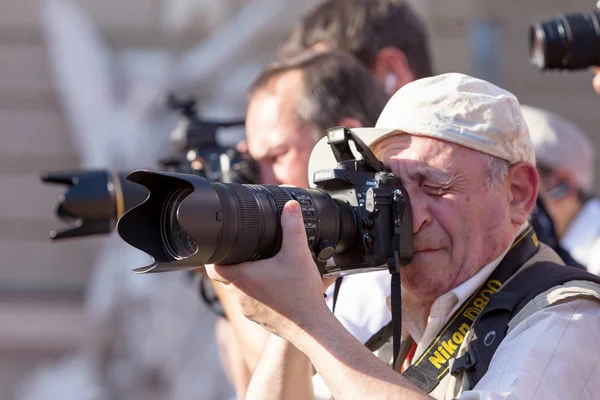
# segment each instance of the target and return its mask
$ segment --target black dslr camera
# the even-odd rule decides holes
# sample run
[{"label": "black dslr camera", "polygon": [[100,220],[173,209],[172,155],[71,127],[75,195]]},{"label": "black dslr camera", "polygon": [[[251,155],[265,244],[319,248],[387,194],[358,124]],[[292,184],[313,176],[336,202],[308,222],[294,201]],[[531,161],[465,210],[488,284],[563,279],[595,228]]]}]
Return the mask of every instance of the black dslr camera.
[{"label": "black dslr camera", "polygon": [[[58,171],[41,174],[42,182],[64,184],[70,186],[65,194],[60,197],[56,210],[57,217],[62,221],[71,223],[71,227],[58,231],[50,231],[50,237],[55,240],[99,234],[108,234],[113,230],[118,219],[128,210],[144,201],[148,195],[146,188],[125,179],[130,172],[115,172],[107,170],[78,170],[74,171]],[[158,161],[160,170],[198,175],[213,181],[245,183],[257,183],[256,166],[252,160],[243,156],[236,149],[221,147],[216,140],[217,131],[221,128],[244,125],[244,121],[232,121],[224,122],[200,120],[197,115],[195,100],[179,101],[172,94],[168,98],[168,107],[181,113],[182,119],[172,133],[170,138],[176,153],[173,157]]]},{"label": "black dslr camera", "polygon": [[[295,199],[301,204],[308,244],[322,276],[335,276],[388,268],[394,273],[413,259],[412,213],[408,196],[399,179],[383,166],[364,143],[349,129],[340,127],[327,130],[328,142],[339,164],[335,169],[317,171],[313,179],[318,189],[225,183],[213,183],[197,176],[139,170],[129,174],[128,179],[147,188],[151,194],[143,203],[127,212],[118,222],[117,229],[120,236],[131,245],[151,255],[154,260],[154,264],[134,270],[139,273],[193,269],[209,263],[234,264],[274,257],[281,248],[282,236],[280,217],[287,200]],[[355,159],[349,141],[353,142],[362,159]]]},{"label": "black dslr camera", "polygon": [[588,12],[560,15],[553,19],[534,23],[529,29],[529,46],[531,63],[540,70],[575,70],[584,69],[594,66],[600,66],[600,10]]}]

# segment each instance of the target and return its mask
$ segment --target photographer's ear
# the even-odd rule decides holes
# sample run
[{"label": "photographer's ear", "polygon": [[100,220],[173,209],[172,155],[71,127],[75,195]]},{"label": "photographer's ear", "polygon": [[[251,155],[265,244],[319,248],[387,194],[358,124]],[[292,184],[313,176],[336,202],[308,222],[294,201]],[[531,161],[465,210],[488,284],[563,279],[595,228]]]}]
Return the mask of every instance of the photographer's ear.
[{"label": "photographer's ear", "polygon": [[508,173],[507,180],[509,187],[510,215],[512,222],[518,226],[526,222],[536,203],[538,193],[539,179],[536,168],[530,163],[520,162],[510,166]]},{"label": "photographer's ear", "polygon": [[402,51],[394,47],[384,47],[377,54],[372,70],[374,76],[390,97],[400,88],[411,81],[415,80],[415,76],[411,70],[406,57]]}]

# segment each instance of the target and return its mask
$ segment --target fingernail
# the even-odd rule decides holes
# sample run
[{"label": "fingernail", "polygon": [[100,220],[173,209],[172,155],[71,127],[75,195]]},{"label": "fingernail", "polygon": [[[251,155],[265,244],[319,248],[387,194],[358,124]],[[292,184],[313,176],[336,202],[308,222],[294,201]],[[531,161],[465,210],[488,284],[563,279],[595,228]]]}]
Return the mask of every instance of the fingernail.
[{"label": "fingernail", "polygon": [[291,200],[286,203],[285,207],[288,213],[293,215],[294,214],[299,214],[300,212],[300,207],[298,202],[294,200]]}]

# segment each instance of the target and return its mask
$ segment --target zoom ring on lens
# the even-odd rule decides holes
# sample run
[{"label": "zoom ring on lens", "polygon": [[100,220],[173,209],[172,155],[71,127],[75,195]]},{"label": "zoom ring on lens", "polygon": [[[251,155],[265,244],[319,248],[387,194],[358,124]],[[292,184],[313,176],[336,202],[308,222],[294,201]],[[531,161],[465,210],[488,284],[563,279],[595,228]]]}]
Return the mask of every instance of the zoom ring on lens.
[{"label": "zoom ring on lens", "polygon": [[[285,204],[290,200],[292,200],[291,196],[288,193],[278,186],[272,185],[263,185],[269,192],[272,196],[277,206],[279,219],[281,217]],[[282,244],[282,233],[281,229],[279,229],[276,240],[273,246],[267,254],[265,254],[266,258],[269,258],[275,255],[280,251]]]},{"label": "zoom ring on lens", "polygon": [[259,245],[262,224],[260,210],[255,198],[250,190],[242,185],[238,184],[229,184],[234,196],[237,204],[240,223],[239,235],[234,248],[231,254],[227,259],[227,264],[236,264],[250,260]]}]

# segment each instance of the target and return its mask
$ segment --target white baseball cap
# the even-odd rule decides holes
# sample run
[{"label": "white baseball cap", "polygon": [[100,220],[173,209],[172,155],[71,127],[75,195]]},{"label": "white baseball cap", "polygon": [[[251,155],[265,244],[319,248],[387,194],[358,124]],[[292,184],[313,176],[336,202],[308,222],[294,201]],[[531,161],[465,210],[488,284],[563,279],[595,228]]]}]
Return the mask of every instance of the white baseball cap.
[{"label": "white baseball cap", "polygon": [[522,111],[529,129],[532,143],[536,158],[540,164],[550,168],[565,168],[570,171],[582,191],[590,191],[593,185],[595,153],[594,146],[587,136],[573,123],[560,115],[545,110],[525,105],[521,105]]},{"label": "white baseball cap", "polygon": [[[513,94],[486,81],[459,73],[448,73],[421,79],[405,85],[395,93],[385,106],[374,128],[362,128],[352,129],[371,149],[378,142],[390,136],[398,134],[407,134],[430,137],[453,143],[503,159],[512,164],[522,161],[535,165],[535,158],[529,133],[518,100]],[[334,168],[337,164],[325,137],[318,142],[312,151],[309,162],[309,181],[313,187],[312,179],[315,171]]]}]

